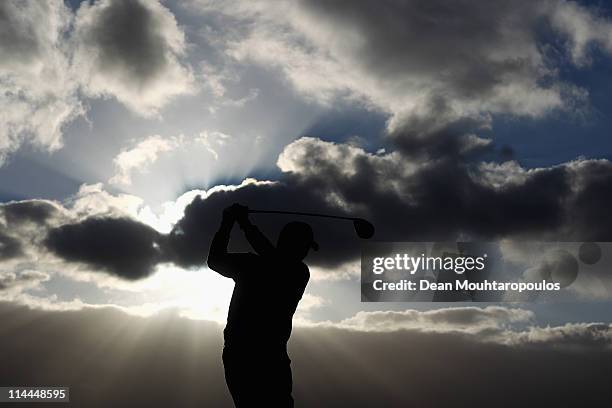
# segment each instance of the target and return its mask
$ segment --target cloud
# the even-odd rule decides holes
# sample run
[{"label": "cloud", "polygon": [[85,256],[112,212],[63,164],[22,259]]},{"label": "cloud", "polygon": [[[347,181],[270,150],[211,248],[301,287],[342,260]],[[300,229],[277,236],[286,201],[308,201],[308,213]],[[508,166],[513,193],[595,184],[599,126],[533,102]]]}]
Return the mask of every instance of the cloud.
[{"label": "cloud", "polygon": [[432,98],[410,112],[392,119],[391,124],[392,131],[388,132],[387,136],[394,146],[408,157],[421,159],[445,157],[450,159],[457,160],[469,155],[490,151],[493,143],[491,139],[484,139],[477,135],[492,128],[492,120],[490,116],[485,114],[474,117],[463,117],[459,115],[450,107],[448,99],[439,96]]},{"label": "cloud", "polygon": [[325,322],[310,324],[315,327],[337,327],[349,330],[367,332],[396,333],[400,331],[447,334],[466,336],[472,340],[478,342],[502,344],[514,347],[518,346],[535,347],[546,346],[569,350],[578,350],[591,347],[612,350],[612,325],[605,323],[568,323],[563,325],[542,327],[535,324],[537,316],[530,310],[497,306],[475,307],[451,307],[420,311],[410,309],[399,311],[361,311],[351,317],[337,323]]},{"label": "cloud", "polygon": [[44,242],[47,248],[66,261],[83,262],[96,269],[104,270],[127,279],[138,279],[148,276],[151,272],[153,266],[162,258],[156,241],[160,236],[153,228],[128,218],[88,218],[78,223],[64,225],[50,230]]},{"label": "cloud", "polygon": [[362,311],[351,317],[340,322],[338,326],[349,329],[365,331],[395,331],[403,329],[442,332],[463,332],[474,334],[490,332],[494,330],[499,331],[517,323],[532,323],[535,317],[532,311],[516,308],[510,308],[495,306],[488,306],[484,308],[474,307],[457,307],[437,309],[426,311],[409,310],[399,311],[380,311],[370,312]]},{"label": "cloud", "polygon": [[115,98],[132,110],[143,115],[159,114],[161,108],[178,95],[192,93],[197,90],[190,66],[185,60],[186,44],[184,33],[171,12],[157,1],[131,0],[127,1],[105,0],[82,2],[76,14],[60,0],[40,1],[7,0],[0,3],[0,123],[0,165],[23,144],[30,144],[40,149],[51,151],[61,148],[63,143],[63,128],[76,118],[86,114],[86,96],[92,98]]},{"label": "cloud", "polygon": [[353,331],[390,333],[407,332],[449,334],[466,337],[475,342],[503,344],[514,347],[539,347],[546,346],[569,350],[579,350],[592,347],[612,351],[612,325],[605,323],[568,323],[563,325],[542,327],[535,324],[537,316],[530,310],[498,306],[474,307],[451,307],[420,311],[410,309],[399,311],[361,311],[351,317],[337,323],[325,322],[309,324],[313,327],[336,327]]},{"label": "cloud", "polygon": [[[293,373],[293,394],[298,404],[306,406],[333,407],[409,406],[465,407],[482,406],[511,407],[522,406],[559,407],[601,406],[612,397],[608,385],[612,359],[609,340],[604,343],[584,340],[597,324],[583,323],[571,326],[583,339],[563,346],[564,340],[534,341],[512,344],[480,340],[479,334],[410,330],[385,332],[350,330],[334,327],[295,328],[289,347]],[[72,404],[91,407],[141,405],[152,406],[230,406],[231,400],[225,386],[220,356],[222,348],[222,326],[206,322],[175,318],[169,313],[146,319],[128,316],[111,308],[61,312],[44,312],[2,303],[0,313],[6,322],[0,329],[0,356],[6,369],[0,374],[0,382],[13,383],[70,384]],[[569,325],[544,330],[568,331]],[[101,347],[103,352],[91,353]]]},{"label": "cloud", "polygon": [[16,0],[7,0],[0,3],[0,124],[0,166],[4,163],[9,155],[25,143],[29,143],[40,149],[55,150],[62,146],[62,130],[65,125],[84,112],[83,106],[75,94],[78,85],[71,73],[69,53],[63,39],[72,20],[70,12],[61,0],[52,0],[43,2],[33,1],[25,2]]},{"label": "cloud", "polygon": [[67,198],[63,203],[65,208],[71,212],[70,217],[74,220],[82,220],[88,217],[113,217],[118,218],[126,216],[134,218],[137,216],[138,212],[144,205],[143,200],[136,196],[124,193],[112,194],[105,190],[103,183],[97,183],[93,184],[82,184],[75,195]]},{"label": "cloud", "polygon": [[[6,270],[19,271],[34,269],[46,272],[59,269],[69,270],[73,269],[58,261],[86,264],[95,270],[121,276],[126,279],[134,279],[142,277],[149,273],[149,267],[157,262],[156,258],[149,261],[149,257],[154,257],[156,251],[150,243],[159,234],[151,227],[133,219],[136,209],[141,207],[142,201],[134,197],[123,194],[113,196],[101,190],[99,185],[90,186],[84,185],[78,193],[63,203],[59,203],[47,200],[27,200],[0,204],[0,249],[1,267]],[[53,253],[59,254],[60,258],[54,257]]]},{"label": "cloud", "polygon": [[353,208],[363,208],[378,227],[380,237],[389,240],[422,240],[456,238],[461,234],[476,238],[497,238],[523,235],[542,238],[607,241],[609,236],[610,227],[602,216],[611,198],[605,187],[612,176],[612,165],[609,161],[580,159],[552,167],[525,169],[514,161],[500,164],[472,161],[460,154],[430,155],[427,159],[421,160],[392,153],[385,155],[375,155],[356,148],[309,138],[303,138],[287,146],[279,158],[279,166],[295,178],[299,185],[311,187],[312,191],[338,203],[348,202]]},{"label": "cloud", "polygon": [[605,348],[610,349],[612,342],[612,325],[605,323],[569,323],[562,326],[552,327],[533,327],[527,332],[515,334],[512,339],[515,343],[536,345],[539,344],[560,348],[572,348],[574,349],[589,346]]},{"label": "cloud", "polygon": [[[192,192],[180,199],[180,206],[173,206],[163,222],[152,214],[136,196],[124,195],[113,196],[103,191],[101,186],[85,186],[79,194],[64,204],[64,219],[55,221],[50,228],[41,223],[37,236],[49,236],[42,246],[66,261],[84,263],[129,279],[140,278],[152,273],[157,263],[169,262],[185,268],[198,268],[204,265],[207,251],[224,207],[234,202],[244,203],[255,209],[283,209],[365,217],[376,225],[376,239],[390,241],[496,240],[501,238],[527,240],[608,241],[611,228],[605,216],[612,200],[608,187],[612,181],[612,165],[609,161],[580,159],[548,168],[525,169],[515,162],[493,163],[471,161],[472,145],[477,152],[486,144],[469,138],[455,145],[455,150],[439,155],[435,138],[428,138],[434,147],[423,143],[418,154],[410,156],[400,151],[381,154],[369,153],[355,146],[328,142],[313,138],[302,138],[287,146],[278,158],[278,165],[283,173],[277,182],[248,180],[237,186],[218,186],[212,189]],[[322,250],[309,256],[309,264],[319,270],[342,274],[344,269],[359,257],[359,242],[348,223],[308,217]],[[255,222],[275,241],[277,232],[294,217],[253,215]],[[235,250],[248,250],[248,245],[238,233],[233,241]],[[162,233],[145,224],[144,220],[163,226]],[[7,230],[4,235],[19,236],[17,229]],[[27,247],[41,244],[35,239]]]},{"label": "cloud", "polygon": [[52,202],[43,200],[28,200],[26,201],[20,201],[4,203],[2,206],[2,213],[8,227],[18,226],[21,224],[29,222],[37,224],[43,224],[48,220],[56,216],[59,211],[58,205]]},{"label": "cloud", "polygon": [[0,261],[2,261],[17,257],[23,254],[20,241],[14,237],[7,234],[0,230]]},{"label": "cloud", "polygon": [[0,204],[0,269],[5,266],[14,264],[24,258],[31,257],[36,260],[35,252],[39,250],[38,245],[42,236],[44,236],[49,228],[64,219],[60,206],[53,201],[35,200],[16,201]]},{"label": "cloud", "polygon": [[314,309],[319,308],[324,305],[328,303],[328,301],[321,297],[307,293],[305,293],[299,303],[298,308],[298,312],[306,313]]},{"label": "cloud", "polygon": [[92,4],[83,3],[76,14],[74,38],[76,44],[75,55],[75,63],[79,68],[85,91],[92,96],[115,97],[121,102],[138,113],[149,115],[157,113],[160,108],[175,96],[193,91],[193,75],[189,67],[181,61],[186,51],[184,34],[172,13],[157,1],[139,1],[99,0]]},{"label": "cloud", "polygon": [[551,9],[551,23],[554,28],[565,34],[566,45],[572,60],[577,66],[588,65],[593,61],[591,55],[593,46],[599,47],[609,53],[612,52],[612,40],[610,19],[599,9],[594,7],[587,8],[573,1],[560,1],[556,6]]},{"label": "cloud", "polygon": [[41,283],[49,280],[49,275],[45,273],[33,270],[25,270],[17,273],[1,271],[0,274],[0,291],[3,295],[3,299],[10,298],[11,295],[22,292],[29,289],[35,288],[39,288]]},{"label": "cloud", "polygon": [[228,55],[243,63],[253,63],[281,71],[293,86],[304,95],[327,105],[339,97],[360,100],[368,106],[395,115],[389,126],[392,130],[397,116],[409,115],[435,99],[444,98],[455,116],[477,118],[483,113],[500,113],[531,117],[541,117],[555,110],[579,111],[589,95],[585,90],[559,78],[558,69],[568,62],[581,67],[588,58],[591,48],[599,48],[609,53],[612,28],[609,18],[595,9],[562,0],[521,1],[510,4],[504,1],[475,2],[471,1],[448,2],[419,0],[370,2],[305,0],[297,2],[239,1],[228,2],[196,1],[205,12],[226,14],[242,22],[243,30],[229,30],[224,40]]},{"label": "cloud", "polygon": [[115,157],[114,162],[117,172],[109,181],[112,184],[127,186],[131,184],[131,176],[134,171],[145,172],[147,166],[155,162],[160,154],[174,150],[180,146],[182,139],[181,137],[164,138],[158,135],[154,135],[148,137],[141,141],[132,148],[124,150]]}]

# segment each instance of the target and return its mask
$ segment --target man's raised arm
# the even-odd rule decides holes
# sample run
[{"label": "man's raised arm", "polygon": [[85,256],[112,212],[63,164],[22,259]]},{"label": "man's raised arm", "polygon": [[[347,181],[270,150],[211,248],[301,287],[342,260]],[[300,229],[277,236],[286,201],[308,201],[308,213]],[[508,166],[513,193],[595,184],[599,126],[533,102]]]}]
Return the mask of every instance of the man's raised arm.
[{"label": "man's raised arm", "polygon": [[226,277],[235,278],[238,272],[237,267],[233,254],[228,254],[227,248],[229,243],[230,234],[236,218],[233,209],[234,205],[225,209],[224,210],[221,224],[212,241],[210,247],[207,261],[208,267]]},{"label": "man's raised arm", "polygon": [[248,217],[248,207],[244,206],[238,205],[236,211],[236,219],[240,227],[244,232],[247,240],[255,252],[261,256],[272,256],[276,253],[276,248],[264,234],[254,225],[250,221]]}]

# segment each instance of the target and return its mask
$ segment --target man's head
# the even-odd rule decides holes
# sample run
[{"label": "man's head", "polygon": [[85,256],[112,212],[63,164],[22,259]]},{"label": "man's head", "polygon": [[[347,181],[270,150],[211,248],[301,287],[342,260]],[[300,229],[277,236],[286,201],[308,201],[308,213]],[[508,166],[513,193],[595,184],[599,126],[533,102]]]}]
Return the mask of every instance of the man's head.
[{"label": "man's head", "polygon": [[277,248],[282,254],[288,258],[300,260],[304,259],[308,253],[309,249],[318,250],[318,245],[314,240],[313,231],[309,224],[302,222],[293,221],[284,226],[280,233],[277,244]]}]

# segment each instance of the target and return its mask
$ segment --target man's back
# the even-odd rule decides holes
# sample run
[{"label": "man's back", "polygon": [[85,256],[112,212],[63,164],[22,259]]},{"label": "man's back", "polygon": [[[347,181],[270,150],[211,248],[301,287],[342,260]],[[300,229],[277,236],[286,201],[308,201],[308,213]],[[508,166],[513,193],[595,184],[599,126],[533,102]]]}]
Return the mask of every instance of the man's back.
[{"label": "man's back", "polygon": [[279,347],[285,347],[291,333],[293,315],[302,296],[309,278],[309,272],[307,267],[303,262],[283,260],[278,258],[266,257],[251,253],[229,255],[241,258],[236,264],[242,265],[242,270],[238,272],[234,279],[236,283],[230,304],[226,327],[224,332],[225,344],[234,346]]}]

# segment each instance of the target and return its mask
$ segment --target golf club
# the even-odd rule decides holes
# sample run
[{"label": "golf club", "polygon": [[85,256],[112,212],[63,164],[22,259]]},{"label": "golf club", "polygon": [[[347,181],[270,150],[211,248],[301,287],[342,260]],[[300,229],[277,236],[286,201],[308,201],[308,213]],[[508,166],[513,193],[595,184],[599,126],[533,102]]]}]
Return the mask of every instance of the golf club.
[{"label": "golf club", "polygon": [[348,220],[352,221],[356,234],[363,239],[369,239],[374,235],[375,229],[373,225],[367,220],[360,218],[340,216],[305,212],[284,211],[272,210],[259,210],[249,209],[248,213],[273,214],[282,214],[297,215],[319,217],[337,219]]}]

